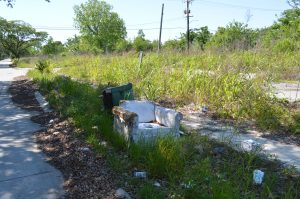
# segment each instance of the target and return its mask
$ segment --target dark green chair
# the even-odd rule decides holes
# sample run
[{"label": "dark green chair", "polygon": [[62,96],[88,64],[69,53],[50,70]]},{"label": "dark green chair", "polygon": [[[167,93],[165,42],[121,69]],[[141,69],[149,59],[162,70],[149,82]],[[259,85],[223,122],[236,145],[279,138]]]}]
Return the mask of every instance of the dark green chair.
[{"label": "dark green chair", "polygon": [[133,90],[133,86],[131,82],[127,84],[115,87],[110,87],[105,89],[102,94],[103,94],[103,101],[105,109],[112,109],[113,106],[118,106],[121,100],[134,100]]}]

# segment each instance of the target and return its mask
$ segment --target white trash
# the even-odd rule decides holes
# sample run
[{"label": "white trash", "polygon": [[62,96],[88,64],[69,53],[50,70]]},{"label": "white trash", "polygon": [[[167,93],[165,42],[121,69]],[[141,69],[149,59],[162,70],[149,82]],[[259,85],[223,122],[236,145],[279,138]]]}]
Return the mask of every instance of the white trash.
[{"label": "white trash", "polygon": [[204,105],[202,107],[202,111],[203,113],[207,113],[208,111],[208,106]]},{"label": "white trash", "polygon": [[119,199],[132,199],[130,196],[124,189],[120,188],[116,190],[115,197]]},{"label": "white trash", "polygon": [[241,142],[241,146],[243,150],[250,152],[251,151],[255,151],[259,149],[260,148],[260,144],[257,142],[251,139],[247,140],[245,140]]},{"label": "white trash", "polygon": [[260,170],[254,170],[253,174],[253,178],[254,184],[260,185],[260,183],[261,185],[264,177],[264,172]]},{"label": "white trash", "polygon": [[146,178],[147,177],[147,173],[143,171],[139,171],[141,172],[134,172],[134,177],[142,178]]},{"label": "white trash", "polygon": [[156,183],[155,181],[153,185],[156,187],[161,187],[161,184],[160,183],[156,181]]}]

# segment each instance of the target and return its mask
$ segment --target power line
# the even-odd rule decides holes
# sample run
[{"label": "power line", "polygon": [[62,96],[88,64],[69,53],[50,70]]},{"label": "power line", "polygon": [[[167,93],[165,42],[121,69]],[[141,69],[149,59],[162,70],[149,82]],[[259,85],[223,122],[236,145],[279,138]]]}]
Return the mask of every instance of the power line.
[{"label": "power line", "polygon": [[[139,24],[125,25],[129,27],[132,26],[136,26],[147,25],[160,23],[160,21],[152,21],[154,22],[150,22]],[[173,21],[181,19],[183,19],[183,17],[179,17],[181,18],[178,17],[176,18],[170,18],[163,21],[170,22],[168,21]]]},{"label": "power line", "polygon": [[[79,30],[75,28],[61,27],[49,27],[43,26],[45,27],[39,27],[38,26],[34,27],[35,29],[40,30],[57,30],[66,31],[71,30],[69,31]],[[151,28],[137,28],[125,29],[128,30],[141,30],[139,29],[146,30],[157,30],[161,28],[158,27],[155,27]],[[170,29],[168,30],[177,29],[185,29],[185,27],[167,27],[162,29]]]},{"label": "power line", "polygon": [[[277,12],[281,12],[285,10],[274,9],[264,8],[248,6],[241,5],[235,4],[231,4],[222,2],[206,0],[194,0],[195,3],[198,3],[202,2],[215,5],[218,6],[229,7],[243,9],[248,9],[264,11]],[[180,2],[177,0],[168,0],[166,1],[175,2]]]}]

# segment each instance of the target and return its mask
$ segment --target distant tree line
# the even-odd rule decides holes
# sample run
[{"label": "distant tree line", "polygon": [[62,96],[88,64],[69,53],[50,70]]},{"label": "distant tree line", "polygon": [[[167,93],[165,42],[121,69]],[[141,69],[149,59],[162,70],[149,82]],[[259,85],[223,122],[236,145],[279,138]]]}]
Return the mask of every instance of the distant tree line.
[{"label": "distant tree line", "polygon": [[[44,32],[38,32],[27,23],[20,21],[10,21],[0,18],[0,57],[9,56],[17,59],[21,56],[42,54],[47,55],[53,55],[65,53],[92,53],[96,54],[103,53],[122,53],[132,51],[156,51],[158,46],[158,41],[151,41],[146,39],[143,30],[139,30],[136,37],[132,40],[125,39],[127,34],[125,24],[116,12],[112,12],[112,6],[103,1],[95,0],[88,0],[87,2],[74,7],[75,18],[74,16],[75,25],[80,31],[80,36],[75,36],[68,39],[66,43],[55,41]],[[289,0],[290,9],[284,11],[274,24],[269,27],[260,29],[255,29],[249,28],[247,24],[235,21],[231,22],[226,27],[219,27],[215,33],[210,32],[207,26],[190,30],[190,42],[192,50],[197,51],[204,51],[208,50],[221,51],[234,51],[256,49],[266,49],[274,51],[283,52],[296,51],[300,49],[300,0]],[[163,50],[185,51],[186,47],[186,34],[182,33],[179,38],[166,41],[163,45]]]}]

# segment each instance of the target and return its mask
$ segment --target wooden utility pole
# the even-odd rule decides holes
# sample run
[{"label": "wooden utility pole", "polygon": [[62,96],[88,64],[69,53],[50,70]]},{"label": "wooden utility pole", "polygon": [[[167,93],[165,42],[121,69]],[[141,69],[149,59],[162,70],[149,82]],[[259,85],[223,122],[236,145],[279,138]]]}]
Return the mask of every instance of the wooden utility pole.
[{"label": "wooden utility pole", "polygon": [[159,41],[158,44],[158,52],[160,52],[161,48],[161,42],[162,28],[163,20],[164,8],[164,4],[162,4],[161,18],[160,25]]},{"label": "wooden utility pole", "polygon": [[189,28],[190,30],[189,26],[190,20],[189,22],[190,17],[190,13],[189,4],[190,4],[192,0],[186,0],[186,8],[185,12],[187,19],[187,31],[186,35],[187,43],[187,49],[189,52],[190,45],[190,41],[189,43],[190,39],[190,32]]}]

